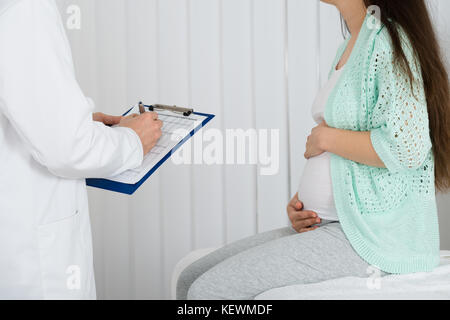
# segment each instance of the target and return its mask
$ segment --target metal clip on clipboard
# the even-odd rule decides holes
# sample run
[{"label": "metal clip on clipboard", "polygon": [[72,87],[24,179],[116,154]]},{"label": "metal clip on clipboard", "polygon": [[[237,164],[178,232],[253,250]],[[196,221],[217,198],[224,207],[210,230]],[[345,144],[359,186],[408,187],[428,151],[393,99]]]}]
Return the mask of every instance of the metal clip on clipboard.
[{"label": "metal clip on clipboard", "polygon": [[175,106],[171,106],[159,104],[151,105],[145,105],[141,102],[139,102],[139,110],[141,114],[146,112],[145,108],[147,108],[151,111],[159,110],[163,110],[170,111],[176,113],[183,114],[183,116],[188,117],[194,113],[194,109],[188,108],[184,108]]}]

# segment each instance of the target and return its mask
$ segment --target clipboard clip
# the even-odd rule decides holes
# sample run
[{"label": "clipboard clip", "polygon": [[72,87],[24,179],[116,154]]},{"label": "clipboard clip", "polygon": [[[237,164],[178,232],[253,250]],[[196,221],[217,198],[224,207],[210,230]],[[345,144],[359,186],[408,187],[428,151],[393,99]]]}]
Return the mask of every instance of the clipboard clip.
[{"label": "clipboard clip", "polygon": [[145,105],[141,102],[139,102],[139,110],[141,114],[145,112],[145,108],[147,108],[151,111],[160,110],[170,111],[176,113],[181,114],[186,117],[188,117],[194,113],[194,109],[188,108],[184,108],[176,106],[172,106],[159,104],[149,105]]}]

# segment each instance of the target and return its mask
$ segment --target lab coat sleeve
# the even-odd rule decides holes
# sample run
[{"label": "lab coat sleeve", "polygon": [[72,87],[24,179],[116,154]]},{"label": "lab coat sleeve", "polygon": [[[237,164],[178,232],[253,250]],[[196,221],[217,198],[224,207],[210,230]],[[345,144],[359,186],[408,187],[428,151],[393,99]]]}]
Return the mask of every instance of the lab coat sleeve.
[{"label": "lab coat sleeve", "polygon": [[69,178],[109,177],[140,166],[143,160],[142,142],[133,130],[126,128],[111,128],[93,121],[93,104],[85,97],[76,81],[70,48],[58,10],[53,0],[23,0],[1,16],[0,21],[0,110],[9,120],[28,148],[33,158],[57,176]]}]

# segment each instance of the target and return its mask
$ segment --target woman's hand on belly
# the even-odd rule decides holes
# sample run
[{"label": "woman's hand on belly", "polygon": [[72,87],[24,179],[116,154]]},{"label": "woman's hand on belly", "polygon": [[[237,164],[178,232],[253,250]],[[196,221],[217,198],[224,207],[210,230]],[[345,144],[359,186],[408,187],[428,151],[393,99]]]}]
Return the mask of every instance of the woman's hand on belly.
[{"label": "woman's hand on belly", "polygon": [[330,128],[328,126],[324,120],[320,125],[312,129],[311,135],[308,137],[306,147],[306,151],[304,155],[306,159],[309,159],[320,155],[326,152],[325,148],[323,146],[324,136]]},{"label": "woman's hand on belly", "polygon": [[318,228],[316,225],[321,223],[321,220],[315,212],[309,211],[303,211],[303,204],[298,198],[298,192],[288,204],[287,209],[288,216],[292,224],[292,226],[297,232],[302,233],[312,231]]}]

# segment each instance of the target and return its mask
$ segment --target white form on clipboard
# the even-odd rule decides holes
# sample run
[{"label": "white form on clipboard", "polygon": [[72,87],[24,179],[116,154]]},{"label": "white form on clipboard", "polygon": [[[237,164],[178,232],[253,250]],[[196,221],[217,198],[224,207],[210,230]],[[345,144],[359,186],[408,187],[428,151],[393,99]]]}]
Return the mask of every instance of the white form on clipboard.
[{"label": "white form on clipboard", "polygon": [[[138,168],[124,172],[124,173],[107,179],[109,180],[126,184],[136,184],[144,178],[150,170],[163,160],[176,146],[186,138],[186,135],[178,134],[181,132],[190,133],[203,123],[208,119],[208,115],[205,115],[193,113],[188,116],[184,116],[183,114],[165,110],[153,110],[158,113],[159,118],[163,123],[162,136],[156,146],[152,149],[150,153],[145,156],[142,165]],[[135,113],[139,114],[139,105],[137,105],[126,114],[129,115]]]},{"label": "white form on clipboard", "polygon": [[130,195],[134,194],[142,185],[149,178],[186,142],[213,119],[216,115],[195,112],[191,109],[156,104],[147,106],[140,103],[124,114],[124,116],[134,113],[138,114],[142,112],[153,111],[158,113],[159,119],[163,121],[162,136],[157,144],[151,152],[145,156],[143,163],[140,167],[107,179],[92,178],[86,180],[87,186]]}]

